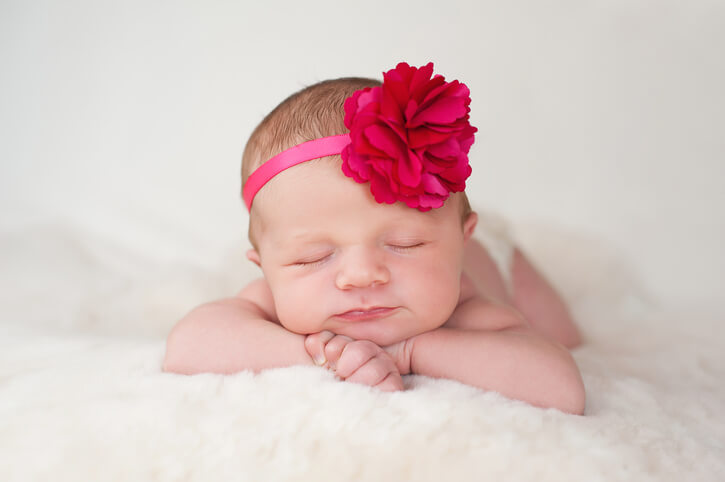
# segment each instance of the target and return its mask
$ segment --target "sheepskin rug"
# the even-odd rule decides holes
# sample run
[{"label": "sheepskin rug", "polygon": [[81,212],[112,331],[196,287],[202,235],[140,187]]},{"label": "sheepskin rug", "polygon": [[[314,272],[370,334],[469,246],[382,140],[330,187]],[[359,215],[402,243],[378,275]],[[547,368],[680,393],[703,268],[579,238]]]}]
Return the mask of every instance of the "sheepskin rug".
[{"label": "sheepskin rug", "polygon": [[587,341],[573,353],[583,374],[588,396],[585,417],[537,408],[452,381],[413,376],[405,378],[406,391],[390,394],[336,380],[322,368],[294,367],[253,374],[184,376],[160,372],[167,332],[184,313],[201,302],[234,294],[244,283],[260,274],[236,243],[213,269],[177,263],[160,264],[138,251],[72,227],[45,225],[0,235],[0,481],[156,480],[161,481],[288,480],[339,481],[546,480],[725,481],[725,358],[722,307],[671,306],[651,297],[616,249],[577,233],[529,225],[516,228],[523,247],[568,299]]}]

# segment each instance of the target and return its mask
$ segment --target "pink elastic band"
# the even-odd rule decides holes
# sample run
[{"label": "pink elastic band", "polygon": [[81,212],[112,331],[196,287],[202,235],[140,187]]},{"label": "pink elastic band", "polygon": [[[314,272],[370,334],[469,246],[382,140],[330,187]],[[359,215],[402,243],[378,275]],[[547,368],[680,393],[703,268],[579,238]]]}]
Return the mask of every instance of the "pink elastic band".
[{"label": "pink elastic band", "polygon": [[272,178],[284,170],[303,162],[331,155],[340,154],[345,146],[350,143],[349,133],[340,135],[320,138],[299,144],[281,152],[267,161],[251,174],[247,180],[243,189],[243,198],[248,210],[251,210],[253,200],[259,190]]}]

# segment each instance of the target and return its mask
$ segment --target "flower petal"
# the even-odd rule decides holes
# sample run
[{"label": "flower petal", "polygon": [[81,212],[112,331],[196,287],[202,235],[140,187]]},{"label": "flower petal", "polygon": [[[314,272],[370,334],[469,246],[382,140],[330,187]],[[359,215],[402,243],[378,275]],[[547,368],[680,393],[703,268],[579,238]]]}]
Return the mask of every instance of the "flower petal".
[{"label": "flower petal", "polygon": [[442,75],[433,75],[433,64],[429,63],[417,69],[401,61],[395,68],[383,73],[383,86],[358,90],[344,102],[345,124],[350,131],[350,143],[342,152],[344,174],[359,182],[370,182],[370,190],[377,202],[385,203],[402,202],[423,212],[442,206],[450,193],[465,190],[465,181],[471,172],[467,154],[474,140],[477,129],[469,124],[470,93],[466,85],[457,81],[447,82]]},{"label": "flower petal", "polygon": [[398,159],[397,167],[398,167],[397,173],[402,184],[409,186],[417,186],[420,182],[422,171],[422,164],[418,156],[412,151],[408,150],[407,154]]},{"label": "flower petal", "polygon": [[422,177],[421,183],[426,193],[431,194],[445,195],[448,193],[448,189],[443,185],[437,176],[432,175],[428,174],[424,174]]},{"label": "flower petal", "polygon": [[424,123],[435,124],[445,124],[453,122],[467,114],[466,105],[465,107],[464,99],[456,97],[441,97],[425,109],[420,110],[416,116],[410,122],[410,126],[418,126]]},{"label": "flower petal", "polygon": [[392,204],[397,201],[397,197],[394,194],[390,189],[389,183],[383,178],[376,175],[371,178],[371,191],[375,199],[379,203],[383,203]]},{"label": "flower petal", "polygon": [[457,140],[449,137],[446,141],[434,145],[430,145],[426,152],[438,158],[454,158],[458,157],[461,152],[461,148],[460,144]]},{"label": "flower petal", "polygon": [[409,129],[407,135],[409,147],[415,150],[420,148],[443,142],[451,137],[451,133],[442,133],[430,128],[429,126],[423,126],[412,129]]},{"label": "flower petal", "polygon": [[390,129],[386,126],[382,126],[379,124],[374,124],[365,128],[364,134],[369,143],[383,154],[392,159],[398,159],[403,156],[406,149],[400,138]]}]

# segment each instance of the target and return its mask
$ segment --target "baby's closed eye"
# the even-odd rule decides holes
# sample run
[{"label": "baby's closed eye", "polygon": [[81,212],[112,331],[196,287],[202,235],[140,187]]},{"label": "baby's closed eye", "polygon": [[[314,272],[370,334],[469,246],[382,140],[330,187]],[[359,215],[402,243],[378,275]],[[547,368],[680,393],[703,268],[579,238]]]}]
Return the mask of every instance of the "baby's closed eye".
[{"label": "baby's closed eye", "polygon": [[319,265],[329,260],[333,255],[335,251],[329,250],[324,251],[312,253],[298,257],[292,262],[287,265],[290,266],[307,266],[307,267]]},{"label": "baby's closed eye", "polygon": [[403,252],[409,251],[423,246],[426,244],[423,242],[393,242],[386,245],[394,251]]}]

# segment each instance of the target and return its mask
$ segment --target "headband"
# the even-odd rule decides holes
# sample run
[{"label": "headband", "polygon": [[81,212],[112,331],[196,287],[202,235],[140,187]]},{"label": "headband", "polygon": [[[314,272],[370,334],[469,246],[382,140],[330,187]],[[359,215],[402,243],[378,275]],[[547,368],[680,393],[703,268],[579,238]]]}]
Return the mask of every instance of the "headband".
[{"label": "headband", "polygon": [[441,207],[452,192],[465,191],[465,181],[471,174],[468,156],[477,129],[469,124],[470,92],[466,85],[457,81],[447,82],[442,75],[433,75],[433,63],[417,68],[400,62],[396,68],[384,73],[382,86],[360,89],[347,98],[344,104],[344,124],[350,130],[348,134],[320,138],[299,144],[279,153],[264,163],[249,176],[243,189],[243,200],[250,211],[256,193],[274,176],[291,167],[310,160],[337,154],[342,156],[342,173],[359,183],[370,183],[370,190],[377,202],[390,204],[400,201],[411,207],[424,211]]}]

